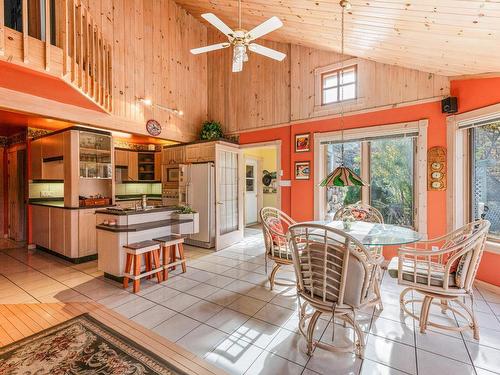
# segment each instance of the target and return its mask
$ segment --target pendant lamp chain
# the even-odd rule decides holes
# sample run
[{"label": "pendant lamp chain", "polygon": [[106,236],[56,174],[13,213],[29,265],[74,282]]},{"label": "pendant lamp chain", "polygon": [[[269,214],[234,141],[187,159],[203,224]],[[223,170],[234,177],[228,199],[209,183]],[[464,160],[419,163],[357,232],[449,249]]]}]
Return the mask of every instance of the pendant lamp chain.
[{"label": "pendant lamp chain", "polygon": [[238,29],[241,29],[242,16],[241,11],[241,0],[238,0]]},{"label": "pendant lamp chain", "polygon": [[339,76],[339,80],[338,84],[340,88],[339,90],[340,110],[341,110],[340,115],[341,137],[341,165],[344,166],[344,140],[343,136],[344,126],[344,112],[343,97],[342,88],[341,84],[343,79],[344,57],[344,32],[345,12],[345,8],[350,6],[349,2],[345,0],[340,2],[342,10],[341,19],[341,67]]}]

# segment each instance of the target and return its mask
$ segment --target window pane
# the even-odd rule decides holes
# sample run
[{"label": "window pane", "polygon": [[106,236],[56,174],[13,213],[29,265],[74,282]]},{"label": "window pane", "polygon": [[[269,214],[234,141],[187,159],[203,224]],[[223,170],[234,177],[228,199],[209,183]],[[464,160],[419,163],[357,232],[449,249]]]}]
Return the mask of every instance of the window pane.
[{"label": "window pane", "polygon": [[410,226],[414,226],[414,140],[411,138],[394,138],[392,139],[383,139],[370,142],[370,191],[371,205],[378,209],[382,213],[385,223],[399,225]]},{"label": "window pane", "polygon": [[340,87],[341,95],[341,100],[347,100],[354,99],[356,96],[355,84],[348,84],[350,85],[342,86]]},{"label": "window pane", "polygon": [[332,88],[334,89],[327,89],[323,90],[323,104],[331,103],[339,101],[338,100],[338,92],[337,88]]},{"label": "window pane", "polygon": [[[355,203],[361,200],[361,187],[355,186],[350,187],[328,187],[326,190],[326,205],[327,219],[331,219],[336,211],[345,205]],[[358,142],[351,142],[347,143],[344,143],[344,165],[351,168],[359,175],[361,166],[361,144]],[[341,144],[331,144],[326,146],[326,173],[330,173],[337,167],[341,165],[342,159]]]},{"label": "window pane", "polygon": [[496,237],[500,237],[500,122],[495,123],[472,129],[472,185],[471,189],[472,193],[472,211],[474,219],[481,218],[485,218],[491,222],[490,235]]},{"label": "window pane", "polygon": [[356,79],[355,69],[347,69],[349,70],[344,70],[341,80],[341,84],[352,83],[354,83]]},{"label": "window pane", "polygon": [[330,88],[338,85],[337,73],[334,74],[329,76],[324,76],[323,81],[323,88]]}]

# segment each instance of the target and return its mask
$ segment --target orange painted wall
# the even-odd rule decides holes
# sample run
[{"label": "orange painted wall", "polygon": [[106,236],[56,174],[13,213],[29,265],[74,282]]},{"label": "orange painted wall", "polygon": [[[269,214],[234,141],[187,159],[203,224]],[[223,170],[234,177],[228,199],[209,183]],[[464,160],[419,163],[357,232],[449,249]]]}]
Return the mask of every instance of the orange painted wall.
[{"label": "orange painted wall", "polygon": [[[292,186],[282,188],[282,209],[298,221],[311,220],[314,216],[314,152],[312,143],[310,152],[304,153],[294,153],[294,138],[296,134],[334,131],[340,129],[340,120],[336,118],[289,125],[277,128],[260,130],[240,134],[240,143],[244,144],[275,140],[282,140],[282,167],[284,175],[283,179],[292,178]],[[395,123],[428,119],[429,123],[428,132],[428,147],[439,146],[446,146],[446,116],[441,113],[440,101],[350,116],[344,118],[344,129],[376,126]],[[459,105],[462,112],[488,105],[500,103],[500,79],[482,79],[480,80],[467,80],[451,82],[452,95],[458,96]],[[428,191],[427,195],[428,209],[427,215],[428,219],[427,231],[430,238],[445,234],[447,229],[446,204],[446,191]],[[481,264],[478,277],[483,280],[496,285],[500,285],[500,276],[491,264],[500,265],[500,255],[487,253],[484,258],[490,260]],[[311,161],[311,180],[294,180],[293,172],[295,161]],[[397,248],[390,248],[385,250],[386,258],[396,255]]]}]

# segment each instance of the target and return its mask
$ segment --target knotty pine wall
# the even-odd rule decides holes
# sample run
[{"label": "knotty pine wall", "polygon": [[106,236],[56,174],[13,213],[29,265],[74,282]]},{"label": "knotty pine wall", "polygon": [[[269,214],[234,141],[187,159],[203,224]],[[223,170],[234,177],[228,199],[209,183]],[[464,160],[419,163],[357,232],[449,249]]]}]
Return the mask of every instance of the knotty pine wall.
[{"label": "knotty pine wall", "polygon": [[[221,121],[227,133],[233,133],[318,118],[338,115],[339,109],[319,112],[315,110],[315,69],[342,61],[341,54],[290,44],[260,40],[259,43],[287,54],[287,58],[282,62],[277,62],[249,52],[249,60],[244,66],[243,72],[235,74],[231,73],[231,50],[227,49],[210,53],[208,59],[208,108],[209,118]],[[361,59],[358,66],[361,101],[354,106],[345,105],[345,112],[352,114],[413,104],[439,99],[443,96],[449,95],[449,78],[442,76]],[[224,41],[218,32],[208,29],[208,44]],[[348,55],[343,60],[352,59]]]},{"label": "knotty pine wall", "polygon": [[[160,122],[163,127],[161,137],[181,141],[195,140],[202,122],[207,118],[207,56],[193,56],[188,50],[207,44],[207,31],[205,26],[188,14],[172,0],[82,0],[82,4],[88,8],[97,25],[107,40],[113,41],[113,115],[142,123],[153,118]],[[182,110],[185,114],[181,117],[155,106],[147,108],[136,100],[141,97],[150,98],[153,103]]]}]

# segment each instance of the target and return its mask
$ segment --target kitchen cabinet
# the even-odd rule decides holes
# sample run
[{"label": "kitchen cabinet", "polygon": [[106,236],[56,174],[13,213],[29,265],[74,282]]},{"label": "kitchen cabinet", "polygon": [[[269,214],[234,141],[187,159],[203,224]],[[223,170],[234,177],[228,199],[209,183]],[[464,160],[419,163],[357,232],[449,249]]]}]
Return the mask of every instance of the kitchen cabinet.
[{"label": "kitchen cabinet", "polygon": [[30,153],[31,161],[31,179],[37,180],[38,179],[42,179],[42,138],[31,142],[30,146],[31,154]]},{"label": "kitchen cabinet", "polygon": [[49,249],[60,254],[65,254],[65,224],[64,209],[50,208],[50,245]]},{"label": "kitchen cabinet", "polygon": [[128,167],[129,163],[129,151],[123,150],[115,150],[115,166]]},{"label": "kitchen cabinet", "polygon": [[162,177],[161,172],[161,162],[162,156],[161,152],[156,152],[154,156],[154,179],[158,181],[161,181]]},{"label": "kitchen cabinet", "polygon": [[129,180],[136,181],[138,180],[138,153],[133,151],[129,151],[128,154],[128,174]]},{"label": "kitchen cabinet", "polygon": [[53,135],[42,138],[42,159],[58,158],[63,157],[64,141],[64,133],[58,133]]},{"label": "kitchen cabinet", "polygon": [[215,142],[208,142],[206,143],[199,143],[185,146],[185,159],[186,163],[201,162],[215,161]]},{"label": "kitchen cabinet", "polygon": [[163,149],[162,152],[162,164],[172,165],[176,165],[181,164],[185,162],[185,148],[184,146],[180,146],[178,147],[168,147]]},{"label": "kitchen cabinet", "polygon": [[78,235],[79,241],[79,257],[82,257],[98,253],[97,252],[96,225],[96,218],[95,209],[80,209],[79,212],[79,216],[78,220],[79,224],[79,231]]},{"label": "kitchen cabinet", "polygon": [[58,160],[44,161],[42,164],[42,178],[48,180],[64,180],[64,161],[59,159]]},{"label": "kitchen cabinet", "polygon": [[50,249],[50,207],[32,205],[32,241],[36,244],[45,248]]}]

